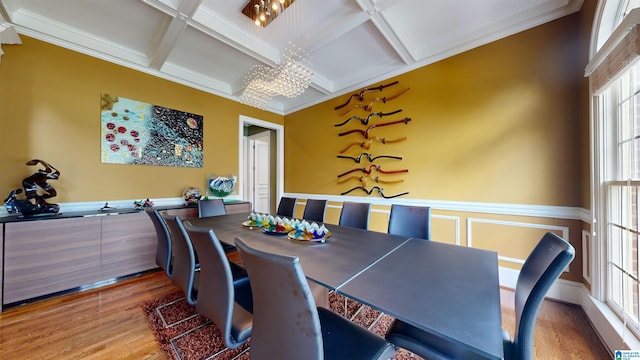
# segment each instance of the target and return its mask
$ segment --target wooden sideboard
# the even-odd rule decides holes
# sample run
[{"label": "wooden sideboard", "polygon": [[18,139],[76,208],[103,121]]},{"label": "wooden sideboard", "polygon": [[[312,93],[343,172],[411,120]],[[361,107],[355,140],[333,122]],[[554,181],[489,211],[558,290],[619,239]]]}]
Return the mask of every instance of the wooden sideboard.
[{"label": "wooden sideboard", "polygon": [[[0,245],[4,250],[0,260],[0,296],[2,300],[2,306],[24,302],[63,291],[90,286],[96,286],[111,280],[157,268],[155,257],[157,238],[153,224],[144,212],[130,212],[100,217],[91,214],[74,217],[53,217],[39,220],[9,221],[0,224]],[[177,207],[161,209],[185,219],[198,217],[198,210],[194,207]],[[251,204],[248,202],[225,203],[227,213],[251,212]]]}]

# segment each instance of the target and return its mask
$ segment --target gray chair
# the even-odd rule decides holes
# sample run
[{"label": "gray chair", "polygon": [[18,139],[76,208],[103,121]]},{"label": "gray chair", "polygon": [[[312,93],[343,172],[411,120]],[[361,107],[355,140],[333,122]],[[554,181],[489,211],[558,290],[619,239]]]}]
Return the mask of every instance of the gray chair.
[{"label": "gray chair", "polygon": [[[198,218],[206,217],[226,215],[226,210],[225,205],[222,199],[208,199],[204,200],[198,200]],[[231,252],[236,250],[234,246],[227,244],[222,243],[222,246],[225,252]]]},{"label": "gray chair", "polygon": [[294,217],[294,212],[297,198],[283,197],[281,197],[277,210],[276,215],[281,216],[292,218]]},{"label": "gray chair", "polygon": [[252,360],[273,359],[285,360],[326,359],[388,359],[394,356],[395,348],[381,337],[339,315],[321,307],[317,308],[298,258],[265,252],[251,247],[240,238],[236,238],[235,242],[250,278],[254,301],[250,356]]},{"label": "gray chair", "polygon": [[227,259],[222,247],[213,230],[195,227],[185,221],[185,228],[201,261],[200,278],[196,308],[197,312],[212,321],[220,331],[227,347],[234,349],[246,343],[252,331],[252,294],[248,277],[234,278],[231,268],[231,264]]},{"label": "gray chair", "polygon": [[156,256],[155,260],[157,265],[164,270],[166,275],[171,279],[172,255],[172,249],[169,231],[165,222],[158,210],[152,209],[145,209],[146,213],[152,221],[156,232],[157,237]]},{"label": "gray chair", "polygon": [[395,235],[405,236],[409,238],[414,238],[427,240],[431,240],[431,208],[422,206],[413,206],[397,205],[395,204],[391,206],[388,228],[388,233]]},{"label": "gray chair", "polygon": [[222,199],[209,199],[205,200],[198,200],[198,217],[206,217],[215,216],[226,215],[226,210],[225,205]]},{"label": "gray chair", "polygon": [[324,219],[327,200],[307,199],[303,214],[303,219],[310,221],[324,222]]},{"label": "gray chair", "polygon": [[173,284],[182,289],[189,304],[195,305],[197,297],[199,278],[199,263],[191,241],[179,216],[164,214],[162,216],[168,227],[172,244],[173,260],[172,275],[171,279]]},{"label": "gray chair", "polygon": [[339,225],[344,226],[357,228],[364,229],[368,229],[371,204],[369,203],[347,202],[343,202],[341,213],[339,220]]},{"label": "gray chair", "polygon": [[[516,321],[515,336],[513,341],[507,332],[503,329],[504,360],[533,360],[533,345],[536,320],[539,309],[548,291],[575,256],[575,251],[572,245],[553,233],[546,233],[527,258],[519,274],[515,291],[515,307]],[[462,349],[454,347],[444,341],[401,321],[395,319],[386,335],[386,339],[395,344],[427,359],[470,359],[475,358]]]}]

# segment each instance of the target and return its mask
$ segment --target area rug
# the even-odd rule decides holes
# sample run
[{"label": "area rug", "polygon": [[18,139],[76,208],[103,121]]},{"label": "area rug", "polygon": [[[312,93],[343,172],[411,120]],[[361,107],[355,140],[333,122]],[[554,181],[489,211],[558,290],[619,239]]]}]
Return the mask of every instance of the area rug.
[{"label": "area rug", "polygon": [[[208,319],[197,314],[195,307],[188,304],[179,290],[168,295],[142,303],[142,307],[154,332],[155,336],[163,351],[167,353],[171,360],[249,360],[250,342],[237,349],[228,349],[225,345],[220,332]],[[391,316],[383,314],[376,310],[335,293],[329,293],[329,302],[331,310],[376,333],[383,336],[393,320]],[[412,359],[417,360],[421,358],[401,348],[396,354],[394,360],[403,360]]]}]

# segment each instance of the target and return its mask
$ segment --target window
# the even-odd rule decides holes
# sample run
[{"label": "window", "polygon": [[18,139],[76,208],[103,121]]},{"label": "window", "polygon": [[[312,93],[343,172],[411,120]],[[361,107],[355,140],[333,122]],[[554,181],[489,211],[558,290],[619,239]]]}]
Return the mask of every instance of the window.
[{"label": "window", "polygon": [[594,293],[610,307],[635,335],[640,337],[640,255],[638,251],[638,241],[640,230],[638,215],[640,200],[640,65],[638,54],[640,50],[640,9],[636,9],[640,4],[638,0],[607,1],[601,11],[594,43],[598,50],[591,60],[586,70],[594,97],[592,118],[593,122],[593,210],[596,221],[594,228],[602,246],[597,250],[599,268],[595,270],[600,276],[593,285]]},{"label": "window", "polygon": [[640,179],[640,63],[624,71],[619,78],[606,88],[598,98],[603,111],[600,119],[603,123],[605,170],[604,192],[606,197],[606,248],[607,252],[606,271],[606,301],[609,305],[636,334],[640,334],[640,315],[638,297],[640,284],[638,278],[639,269],[638,238],[639,231],[638,214]]}]

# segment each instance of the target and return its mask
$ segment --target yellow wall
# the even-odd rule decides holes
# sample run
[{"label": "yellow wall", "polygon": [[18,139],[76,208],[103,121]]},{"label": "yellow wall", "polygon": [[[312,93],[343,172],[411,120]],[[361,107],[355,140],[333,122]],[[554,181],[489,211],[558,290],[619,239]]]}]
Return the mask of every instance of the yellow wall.
[{"label": "yellow wall", "polygon": [[[338,185],[336,175],[350,169],[369,165],[368,160],[359,163],[335,157],[348,143],[364,140],[358,135],[337,136],[340,132],[364,127],[353,121],[342,127],[333,126],[352,115],[367,116],[361,109],[340,117],[333,108],[346,100],[347,94],[283,117],[241,104],[23,36],[23,45],[5,45],[0,70],[0,192],[20,187],[20,181],[34,170],[23,164],[34,157],[49,161],[63,173],[53,185],[59,193],[54,202],[100,201],[114,199],[178,197],[186,186],[203,186],[206,174],[238,174],[238,116],[243,115],[285,125],[285,193],[337,195],[359,183],[355,180]],[[401,155],[403,161],[383,160],[374,162],[386,170],[409,169],[408,175],[377,175],[384,179],[404,179],[402,184],[382,185],[387,195],[408,190],[408,199],[578,207],[589,208],[588,91],[582,73],[586,60],[589,31],[587,21],[592,18],[594,2],[586,1],[588,11],[572,15],[373,85],[399,80],[399,85],[367,94],[365,103],[409,87],[408,93],[385,104],[373,103],[373,111],[389,112],[402,108],[402,113],[382,118],[373,117],[370,124],[410,117],[410,124],[371,129],[371,135],[392,139],[406,136],[408,140],[394,144],[373,144],[367,153]],[[201,169],[104,164],[100,162],[100,93],[107,93],[204,115],[205,167]],[[568,232],[578,254],[566,278],[579,281],[582,274],[581,231],[587,226],[579,220],[481,214],[435,210],[432,235],[440,241],[495,250],[502,256],[515,258],[516,262],[502,261],[502,266],[516,269],[543,231]],[[385,232],[389,203],[372,209],[371,229]],[[326,222],[337,223],[340,203],[331,202]],[[352,147],[346,154],[354,156],[365,150]],[[295,213],[300,216],[303,208],[299,203]],[[365,195],[354,191],[351,196]]]},{"label": "yellow wall", "polygon": [[[365,164],[335,157],[349,142],[362,140],[358,135],[338,136],[339,132],[358,127],[354,121],[342,127],[332,126],[352,115],[367,116],[361,109],[339,117],[333,107],[347,99],[345,95],[284,117],[252,108],[238,103],[22,36],[24,45],[5,45],[0,70],[0,128],[2,135],[0,162],[3,174],[0,188],[8,192],[33,170],[23,164],[27,159],[40,158],[48,161],[62,171],[62,177],[55,184],[59,202],[99,200],[106,198],[175,197],[187,186],[201,186],[207,173],[237,174],[237,121],[241,114],[285,125],[285,191],[295,193],[337,194],[359,184],[356,180],[343,184],[337,184],[336,174]],[[409,191],[412,198],[572,206],[588,207],[588,196],[582,195],[586,181],[584,177],[585,124],[580,117],[577,94],[582,80],[577,36],[578,16],[572,15],[383,82],[398,80],[400,85],[367,94],[366,103],[375,97],[388,96],[406,87],[411,89],[399,98],[384,104],[374,102],[374,111],[404,110],[397,115],[372,119],[372,123],[410,117],[410,124],[374,129],[371,134],[390,139],[407,135],[408,140],[395,144],[372,144],[369,153],[401,155],[403,161],[377,160],[384,169],[409,169],[409,174],[390,178],[403,178],[405,183],[384,186],[386,193]],[[200,169],[102,164],[100,160],[99,100],[103,92],[204,115],[205,123],[205,167]],[[351,148],[349,155],[359,154],[359,148]]]},{"label": "yellow wall", "polygon": [[[53,202],[72,202],[151,198],[178,198],[185,187],[194,186],[204,190],[206,174],[238,174],[238,129],[239,115],[245,115],[283,125],[283,116],[252,108],[226,99],[26,37],[21,35],[23,45],[5,45],[0,68],[0,159],[0,190],[5,197],[11,189],[21,188],[21,179],[33,173],[34,168],[24,165],[29,159],[41,159],[49,162],[61,171],[60,179],[51,183],[58,193]],[[100,93],[106,93],[163,106],[204,116],[204,168],[191,168],[106,164],[100,162]]]},{"label": "yellow wall", "polygon": [[[384,169],[409,169],[409,174],[404,176],[379,175],[381,179],[402,178],[404,183],[383,186],[387,195],[409,190],[407,198],[572,206],[584,206],[580,173],[581,130],[587,123],[582,124],[577,109],[577,91],[582,80],[578,47],[577,16],[572,15],[394,78],[373,85],[398,80],[399,84],[379,92],[366,93],[364,105],[376,97],[389,96],[408,86],[410,90],[399,98],[384,104],[374,102],[373,111],[387,112],[402,109],[401,113],[381,118],[373,117],[371,124],[411,117],[410,124],[373,129],[372,134],[390,139],[406,136],[408,140],[395,144],[373,144],[369,153],[400,155],[403,161],[382,159],[375,162]],[[365,110],[357,109],[341,117],[334,107],[345,102],[348,95],[344,95],[285,117],[286,164],[301,164],[285,167],[286,191],[291,193],[338,194],[359,184],[357,180],[344,184],[338,184],[337,174],[356,167],[368,166],[368,160],[357,164],[353,160],[339,159],[335,156],[352,141],[365,141],[361,135],[337,136],[342,131],[366,127],[355,121],[341,127],[333,126],[353,115],[366,116]],[[358,147],[347,151],[352,157],[365,150]]]},{"label": "yellow wall", "polygon": [[[357,156],[360,152],[403,156],[402,161],[382,159],[373,162],[386,170],[409,169],[409,174],[399,175],[372,174],[384,179],[405,179],[401,184],[382,185],[370,181],[367,187],[381,185],[387,195],[408,191],[410,195],[384,201],[375,193],[370,196],[380,203],[372,208],[369,229],[386,232],[390,205],[402,199],[422,201],[425,205],[437,200],[474,203],[479,211],[433,209],[432,214],[432,237],[436,241],[498,251],[502,268],[518,270],[543,233],[550,231],[568,239],[576,249],[576,257],[563,278],[588,284],[582,277],[591,275],[583,268],[583,252],[583,236],[589,246],[589,225],[580,220],[539,216],[493,214],[492,210],[482,211],[483,203],[497,203],[579,208],[590,208],[589,177],[589,106],[588,83],[582,74],[588,59],[588,47],[595,2],[586,0],[584,11],[486,45],[411,72],[372,85],[386,84],[397,80],[399,84],[377,92],[366,93],[363,104],[369,104],[373,99],[392,95],[408,86],[409,92],[386,103],[373,102],[373,111],[390,112],[402,108],[402,113],[381,118],[373,117],[370,124],[410,117],[409,125],[396,125],[370,130],[372,135],[393,139],[406,136],[406,141],[393,144],[372,144],[371,149],[351,148],[345,155]],[[368,113],[358,108],[343,116],[334,107],[346,102],[348,94],[285,116],[285,163],[301,166],[285,166],[285,191],[294,194],[312,194],[336,196],[360,183],[356,179],[340,184],[337,175],[350,169],[368,167],[370,163],[364,159],[360,164],[335,156],[352,141],[366,141],[361,135],[337,135],[351,129],[367,129],[365,125],[352,121],[341,127],[334,127],[354,114],[365,118]],[[332,200],[327,210],[326,222],[338,223],[341,204]],[[300,199],[295,214],[302,215],[304,199]],[[347,195],[367,197],[363,192],[356,191]]]}]

